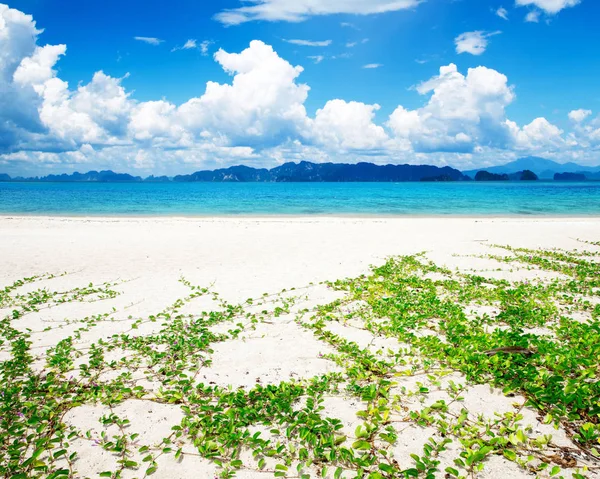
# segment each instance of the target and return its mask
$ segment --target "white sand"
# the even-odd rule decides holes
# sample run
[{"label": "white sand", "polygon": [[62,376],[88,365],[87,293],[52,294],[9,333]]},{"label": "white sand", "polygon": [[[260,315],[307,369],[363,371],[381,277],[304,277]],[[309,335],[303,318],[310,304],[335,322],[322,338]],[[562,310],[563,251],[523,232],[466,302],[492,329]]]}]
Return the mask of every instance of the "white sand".
[{"label": "white sand", "polygon": [[[471,257],[491,253],[486,244],[509,244],[514,247],[583,249],[578,239],[600,241],[600,218],[565,219],[519,218],[476,219],[472,218],[244,218],[232,219],[153,218],[141,219],[0,217],[0,287],[34,274],[67,272],[71,274],[20,288],[22,292],[45,286],[57,290],[93,283],[125,281],[116,287],[122,294],[113,299],[90,303],[69,303],[35,313],[14,324],[20,330],[30,329],[38,368],[43,369],[45,351],[80,328],[82,318],[105,313],[109,320],[84,333],[76,343],[84,358],[90,343],[123,332],[145,336],[159,330],[160,323],[144,322],[136,331],[131,329],[137,319],[159,312],[190,292],[178,281],[182,276],[195,285],[208,286],[232,303],[291,288],[304,288],[292,294],[303,296],[295,311],[334,301],[340,294],[310,284],[368,273],[369,265],[383,263],[388,256],[424,252],[437,264],[468,271],[475,269],[496,278],[529,279],[537,276],[536,271],[518,271],[486,259]],[[296,324],[291,314],[214,347],[213,364],[196,375],[196,381],[245,387],[307,377],[338,370],[338,365],[320,357],[330,349]],[[132,418],[132,431],[140,433],[144,443],[160,442],[182,418],[179,408],[142,401],[128,401],[118,406],[118,413]],[[508,398],[486,386],[466,386],[463,404],[450,409],[458,412],[465,406],[471,415],[490,421],[500,414],[522,407],[523,397]],[[162,457],[155,478],[215,477],[215,465],[194,455],[180,462],[168,456]],[[410,461],[410,454],[419,452],[435,431],[399,422],[396,429],[400,436],[391,452],[398,461]],[[79,477],[97,477],[98,473],[115,467],[115,456],[80,440]],[[402,347],[393,341],[372,337],[370,332],[341,323],[331,323],[330,331],[384,356],[387,348]],[[357,399],[334,398],[325,402],[324,413],[341,419],[346,433],[351,436],[359,420],[356,414],[363,407]],[[84,405],[71,411],[64,420],[83,431],[92,430],[99,434],[99,417],[108,412],[101,406]],[[531,477],[522,468],[498,455],[487,460],[480,478]],[[439,386],[431,386],[429,397],[410,396],[407,402],[411,410],[440,400],[453,401],[445,390],[450,381],[442,381]],[[185,315],[221,307],[205,297],[184,306]],[[524,422],[537,434],[549,434],[548,426],[540,424],[534,411],[526,410]],[[404,396],[429,379],[411,377],[401,380],[397,392]],[[237,475],[242,478],[261,479],[270,475],[246,470]],[[445,468],[458,453],[452,446],[441,458]],[[557,445],[571,444],[563,431],[555,431]],[[152,377],[137,377],[148,390],[153,390]],[[472,315],[494,314],[493,308],[479,310],[474,306]],[[235,325],[229,324],[218,327],[224,333]],[[0,350],[0,361],[6,358],[8,352]],[[121,372],[118,366],[111,374],[115,377]]]}]

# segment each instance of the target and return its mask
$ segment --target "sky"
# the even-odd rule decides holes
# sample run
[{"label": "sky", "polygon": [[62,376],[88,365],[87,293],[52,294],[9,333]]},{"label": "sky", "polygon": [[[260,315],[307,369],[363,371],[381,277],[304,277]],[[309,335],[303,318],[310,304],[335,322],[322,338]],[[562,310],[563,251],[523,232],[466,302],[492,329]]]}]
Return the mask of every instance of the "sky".
[{"label": "sky", "polygon": [[591,0],[216,0],[207,3],[194,0],[105,0],[101,2],[76,2],[69,0],[17,0],[0,6],[0,172],[15,176],[106,169],[137,174],[177,174],[241,164],[269,168],[288,161],[395,163],[449,165],[463,170],[500,164],[525,156],[539,156],[562,162],[574,161],[586,165],[600,164],[600,67],[598,60],[600,2]]}]

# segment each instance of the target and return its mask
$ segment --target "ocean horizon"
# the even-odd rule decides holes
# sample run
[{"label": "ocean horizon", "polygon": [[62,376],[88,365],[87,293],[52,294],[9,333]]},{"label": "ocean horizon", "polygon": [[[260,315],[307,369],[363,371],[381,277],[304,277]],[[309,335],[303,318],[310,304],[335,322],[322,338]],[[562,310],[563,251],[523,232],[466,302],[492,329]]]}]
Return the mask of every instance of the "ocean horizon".
[{"label": "ocean horizon", "polygon": [[540,181],[532,182],[362,183],[85,183],[0,183],[0,215],[63,216],[310,216],[314,215],[401,216],[587,216],[600,215],[600,182],[569,182]]}]

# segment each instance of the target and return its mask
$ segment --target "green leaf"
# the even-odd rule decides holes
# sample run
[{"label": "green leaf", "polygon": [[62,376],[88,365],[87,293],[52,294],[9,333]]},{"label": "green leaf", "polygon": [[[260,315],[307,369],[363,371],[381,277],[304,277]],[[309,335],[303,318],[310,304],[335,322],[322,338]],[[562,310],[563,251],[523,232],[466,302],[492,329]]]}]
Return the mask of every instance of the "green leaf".
[{"label": "green leaf", "polygon": [[517,456],[516,454],[513,450],[507,449],[503,451],[503,455],[508,459],[511,461],[516,461]]},{"label": "green leaf", "polygon": [[368,442],[364,440],[358,440],[352,444],[352,448],[354,449],[361,450],[368,450],[371,448],[371,444]]}]

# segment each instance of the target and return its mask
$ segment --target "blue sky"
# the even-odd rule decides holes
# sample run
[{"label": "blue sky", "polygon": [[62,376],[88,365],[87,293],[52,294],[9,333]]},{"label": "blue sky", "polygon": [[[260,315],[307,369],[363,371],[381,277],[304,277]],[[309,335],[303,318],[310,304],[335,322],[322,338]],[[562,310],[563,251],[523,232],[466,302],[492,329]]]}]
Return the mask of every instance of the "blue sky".
[{"label": "blue sky", "polygon": [[[15,173],[82,170],[100,167],[171,174],[237,163],[272,165],[289,160],[450,164],[462,168],[499,163],[530,154],[590,164],[599,164],[600,64],[598,60],[600,3],[593,0],[334,0],[176,1],[138,0],[91,2],[16,0],[4,6],[4,22],[0,22],[0,57],[12,58],[12,68],[4,67],[5,99],[0,93],[0,106],[11,102],[0,116],[0,171]],[[208,82],[230,86],[247,62],[252,63],[248,77],[238,89],[219,90],[215,98],[204,97]],[[236,56],[232,75],[214,55],[220,50]],[[242,101],[243,114],[230,125],[224,115]],[[48,86],[59,82],[64,86],[60,99],[50,95]],[[29,38],[15,41],[17,29],[29,28]],[[252,100],[266,91],[274,91],[274,99]],[[63,52],[46,47],[66,45]],[[105,77],[92,80],[99,70]],[[263,42],[250,48],[252,40]]]}]

